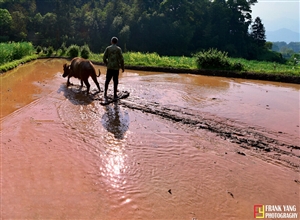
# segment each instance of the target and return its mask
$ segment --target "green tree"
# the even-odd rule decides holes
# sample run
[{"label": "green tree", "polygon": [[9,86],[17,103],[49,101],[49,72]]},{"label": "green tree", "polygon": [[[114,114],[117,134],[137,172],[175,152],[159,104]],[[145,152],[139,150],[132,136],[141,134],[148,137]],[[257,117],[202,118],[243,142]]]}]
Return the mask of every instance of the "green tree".
[{"label": "green tree", "polygon": [[273,44],[272,42],[266,42],[265,44],[265,48],[268,50],[272,50]]},{"label": "green tree", "polygon": [[258,17],[257,17],[251,26],[250,31],[250,39],[251,37],[249,44],[251,49],[248,53],[248,57],[246,58],[252,59],[256,59],[260,57],[271,57],[269,56],[265,56],[262,54],[269,54],[269,51],[268,46],[271,46],[272,48],[272,45],[267,45],[266,42],[265,29],[263,24],[260,18]]},{"label": "green tree", "polygon": [[[252,53],[254,58],[258,54],[253,52],[257,46],[248,30],[251,23],[251,7],[258,0],[129,0],[47,0],[0,0],[0,7],[10,12],[12,18],[10,29],[6,29],[10,40],[20,40],[25,39],[47,47],[51,45],[56,49],[64,42],[68,45],[75,44],[79,45],[88,44],[92,52],[102,52],[114,34],[119,37],[121,46],[126,50],[146,52],[156,52],[162,55],[189,55],[203,49],[215,48],[227,52],[231,56],[250,57],[248,53]],[[5,31],[5,23],[3,21],[1,29]]]},{"label": "green tree", "polygon": [[221,50],[228,51],[228,46],[230,43],[228,38],[229,34],[229,17],[227,16],[230,12],[228,8],[227,9],[225,0],[217,0],[213,2],[210,5],[207,22],[204,31],[204,39],[207,43],[208,48],[218,48]]},{"label": "green tree", "polygon": [[186,54],[187,51],[192,38],[194,34],[194,28],[193,24],[195,7],[192,0],[164,0],[160,6],[160,11],[163,16],[164,20],[164,29],[160,29],[163,31],[164,38],[159,41],[163,44],[159,47],[164,49],[163,54],[170,55],[179,55]]},{"label": "green tree", "polygon": [[121,29],[121,30],[119,34],[121,39],[123,40],[120,42],[124,42],[123,45],[123,51],[126,52],[127,50],[127,46],[126,42],[128,42],[130,37],[130,26],[126,25]]},{"label": "green tree", "polygon": [[105,32],[103,31],[104,25],[104,11],[99,8],[94,8],[92,12],[91,18],[90,31],[90,36],[91,36],[89,44],[90,47],[93,52],[102,52],[104,51],[104,47],[108,45],[104,44],[105,40]]},{"label": "green tree", "polygon": [[229,19],[229,33],[230,45],[234,45],[235,51],[235,52],[232,51],[228,51],[230,55],[234,56],[243,57],[247,56],[249,48],[248,49],[248,44],[250,40],[248,36],[248,30],[251,23],[251,5],[253,5],[258,2],[256,1],[258,0],[228,0],[226,3],[230,13],[228,13]]},{"label": "green tree", "polygon": [[295,53],[299,53],[300,51],[300,42],[290,42],[288,45],[288,47],[292,49]]},{"label": "green tree", "polygon": [[45,28],[42,33],[41,36],[43,40],[43,44],[42,45],[47,47],[49,46],[53,46],[57,47],[56,37],[57,23],[57,16],[55,13],[47,12],[43,17],[42,26]]},{"label": "green tree", "polygon": [[258,17],[257,17],[251,27],[251,31],[250,35],[259,47],[263,47],[266,41],[265,28],[260,18]]},{"label": "green tree", "polygon": [[2,41],[6,41],[8,40],[8,36],[11,29],[12,19],[11,15],[7,9],[0,9],[0,28],[1,32],[0,37],[0,42]]},{"label": "green tree", "polygon": [[12,15],[12,25],[11,30],[12,40],[17,41],[21,41],[26,39],[27,35],[27,30],[26,26],[27,24],[27,18],[22,12],[18,11],[13,11],[11,15]]}]

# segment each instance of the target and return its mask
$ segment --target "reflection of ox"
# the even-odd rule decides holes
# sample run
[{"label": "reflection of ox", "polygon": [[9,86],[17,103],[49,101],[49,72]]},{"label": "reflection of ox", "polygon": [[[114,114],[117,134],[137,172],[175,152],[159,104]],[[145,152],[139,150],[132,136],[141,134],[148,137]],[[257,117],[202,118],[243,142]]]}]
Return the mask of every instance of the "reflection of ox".
[{"label": "reflection of ox", "polygon": [[67,85],[68,87],[70,84],[70,77],[74,77],[80,79],[81,81],[81,86],[83,86],[83,82],[84,82],[87,88],[87,94],[89,94],[90,86],[89,82],[87,81],[90,75],[97,86],[100,93],[100,88],[99,84],[97,80],[97,77],[99,77],[101,73],[99,69],[99,75],[96,75],[96,71],[92,63],[89,61],[82,58],[76,57],[77,58],[73,58],[70,65],[64,64],[63,67],[64,71],[63,76],[64,77],[68,76]]}]

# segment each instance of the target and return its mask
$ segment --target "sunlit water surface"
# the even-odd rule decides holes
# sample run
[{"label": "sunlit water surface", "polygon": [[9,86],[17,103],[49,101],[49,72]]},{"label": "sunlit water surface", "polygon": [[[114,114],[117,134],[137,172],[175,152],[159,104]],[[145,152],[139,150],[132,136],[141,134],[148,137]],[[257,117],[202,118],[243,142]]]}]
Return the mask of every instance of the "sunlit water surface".
[{"label": "sunlit water surface", "polygon": [[[130,109],[116,103],[102,107],[98,101],[86,96],[77,85],[65,88],[66,79],[61,78],[63,60],[39,60],[1,76],[1,112],[3,117],[34,100],[50,94],[56,101],[57,114],[72,136],[72,146],[77,148],[79,154],[85,155],[84,161],[92,167],[88,175],[95,184],[94,190],[99,196],[99,203],[90,205],[99,206],[99,210],[91,213],[90,217],[108,219],[224,219],[253,216],[252,210],[254,202],[267,202],[268,195],[273,193],[273,190],[283,188],[272,181],[266,188],[262,185],[268,179],[264,172],[258,173],[262,162],[248,159],[241,161],[233,155],[234,151],[228,142],[215,139],[214,135],[208,132],[190,128],[152,114]],[[221,117],[229,118],[238,122],[295,135],[299,134],[299,85],[195,75],[145,72],[127,70],[120,77],[120,90],[130,91],[130,101],[150,105],[155,104],[160,106],[192,109],[209,113]],[[102,89],[105,79],[105,68],[96,66],[101,69],[102,74],[99,79]],[[268,175],[276,174],[277,169],[269,169]],[[279,202],[279,198],[275,197],[270,203]],[[56,80],[51,87],[47,81]],[[73,84],[79,84],[78,80],[72,79]],[[259,192],[259,196],[252,195],[253,191]],[[94,92],[95,84],[90,80]],[[234,198],[230,197],[229,191],[234,194]],[[294,196],[287,192],[287,198]],[[254,175],[260,178],[253,180]],[[207,212],[207,218],[202,214]],[[279,179],[278,184],[284,182]]]}]

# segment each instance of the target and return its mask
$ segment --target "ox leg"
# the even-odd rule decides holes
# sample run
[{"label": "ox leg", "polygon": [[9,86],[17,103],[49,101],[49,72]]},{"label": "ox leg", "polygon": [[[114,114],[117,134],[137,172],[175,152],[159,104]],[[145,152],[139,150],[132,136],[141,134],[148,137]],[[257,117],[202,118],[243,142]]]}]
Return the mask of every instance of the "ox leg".
[{"label": "ox leg", "polygon": [[68,76],[67,83],[67,88],[70,84],[70,76]]},{"label": "ox leg", "polygon": [[87,88],[87,94],[89,94],[90,86],[89,81],[88,83],[88,79],[84,80],[84,82]]},{"label": "ox leg", "polygon": [[83,87],[83,80],[81,80],[81,87]]},{"label": "ox leg", "polygon": [[92,78],[98,89],[100,93],[101,91],[100,86],[97,80],[96,75],[94,76],[92,76]]}]

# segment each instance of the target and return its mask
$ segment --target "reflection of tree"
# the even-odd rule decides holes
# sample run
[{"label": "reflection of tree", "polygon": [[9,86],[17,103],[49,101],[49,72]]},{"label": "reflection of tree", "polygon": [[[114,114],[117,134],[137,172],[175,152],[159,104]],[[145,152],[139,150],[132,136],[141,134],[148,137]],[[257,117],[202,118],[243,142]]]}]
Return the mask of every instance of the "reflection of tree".
[{"label": "reflection of tree", "polygon": [[108,132],[112,133],[116,139],[123,139],[124,137],[124,135],[128,129],[129,123],[129,117],[127,113],[123,113],[117,103],[116,104],[115,102],[113,106],[108,105],[107,107],[106,105],[106,111],[102,118],[102,124]]}]

